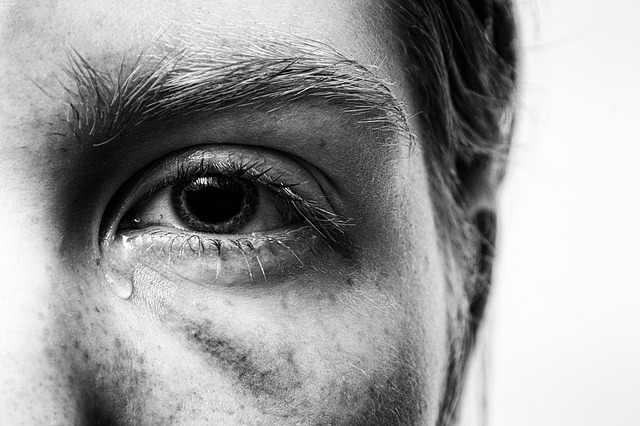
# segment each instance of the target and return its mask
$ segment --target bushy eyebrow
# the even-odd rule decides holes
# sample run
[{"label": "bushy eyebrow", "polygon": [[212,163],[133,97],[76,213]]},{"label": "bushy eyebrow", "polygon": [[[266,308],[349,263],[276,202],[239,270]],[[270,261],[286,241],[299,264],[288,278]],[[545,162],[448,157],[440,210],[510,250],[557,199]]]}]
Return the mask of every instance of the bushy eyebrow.
[{"label": "bushy eyebrow", "polygon": [[177,118],[211,116],[239,109],[273,112],[299,102],[309,103],[335,109],[349,118],[376,131],[410,134],[404,109],[387,84],[366,67],[341,55],[323,44],[296,40],[260,42],[254,40],[247,43],[213,43],[197,48],[171,48],[162,53],[143,52],[131,64],[124,60],[118,70],[105,71],[92,64],[80,53],[74,50],[68,54],[69,62],[64,68],[72,83],[64,86],[69,96],[67,120],[74,134],[90,139],[94,145],[102,145],[144,124],[154,124]]}]

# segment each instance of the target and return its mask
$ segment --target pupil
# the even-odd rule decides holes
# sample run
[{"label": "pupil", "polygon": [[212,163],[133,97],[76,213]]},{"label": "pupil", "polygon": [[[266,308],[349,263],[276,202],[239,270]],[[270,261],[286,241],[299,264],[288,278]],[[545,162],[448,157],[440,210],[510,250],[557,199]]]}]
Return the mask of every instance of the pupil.
[{"label": "pupil", "polygon": [[199,178],[184,185],[177,193],[176,205],[178,213],[188,226],[199,231],[219,233],[230,233],[238,230],[251,221],[257,209],[258,203],[258,189],[256,184],[238,178],[221,175],[215,175]]},{"label": "pupil", "polygon": [[231,219],[241,212],[245,199],[245,195],[243,188],[227,189],[209,187],[194,191],[185,191],[184,198],[185,205],[190,213],[198,220],[207,223],[219,223],[227,221]]}]

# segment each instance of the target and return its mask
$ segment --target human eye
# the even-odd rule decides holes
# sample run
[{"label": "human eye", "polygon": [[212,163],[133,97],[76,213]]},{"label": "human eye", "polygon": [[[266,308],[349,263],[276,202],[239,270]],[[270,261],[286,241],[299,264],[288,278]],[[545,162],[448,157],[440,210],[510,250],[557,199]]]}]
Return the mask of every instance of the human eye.
[{"label": "human eye", "polygon": [[118,250],[131,264],[144,265],[199,284],[225,286],[258,282],[302,268],[320,253],[340,246],[347,221],[335,213],[313,174],[293,158],[268,149],[229,145],[196,147],[161,158],[135,175],[119,192],[112,203],[105,235],[105,248]]}]

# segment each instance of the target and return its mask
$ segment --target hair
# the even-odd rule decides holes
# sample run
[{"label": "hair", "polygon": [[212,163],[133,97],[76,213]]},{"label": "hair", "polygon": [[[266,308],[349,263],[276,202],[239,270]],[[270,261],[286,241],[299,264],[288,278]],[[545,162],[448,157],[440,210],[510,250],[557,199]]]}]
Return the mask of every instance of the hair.
[{"label": "hair", "polygon": [[510,0],[390,0],[390,9],[404,61],[407,81],[417,92],[421,110],[419,118],[426,134],[421,140],[438,142],[424,144],[423,150],[430,176],[430,186],[440,232],[439,240],[465,281],[464,289],[451,281],[449,287],[450,358],[444,396],[441,404],[438,424],[442,426],[455,423],[467,362],[474,345],[488,295],[495,236],[495,214],[481,211],[476,217],[470,217],[465,208],[465,187],[479,170],[493,170],[500,181],[503,176],[513,128],[517,77],[517,38],[513,6]]}]

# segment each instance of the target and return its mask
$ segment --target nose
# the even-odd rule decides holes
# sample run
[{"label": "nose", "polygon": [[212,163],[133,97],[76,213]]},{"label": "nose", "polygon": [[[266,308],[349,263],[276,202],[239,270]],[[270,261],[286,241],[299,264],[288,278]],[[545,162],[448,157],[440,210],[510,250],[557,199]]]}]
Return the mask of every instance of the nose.
[{"label": "nose", "polygon": [[80,424],[70,378],[73,376],[65,359],[68,342],[60,332],[59,319],[65,295],[65,286],[58,246],[60,239],[50,211],[51,204],[46,193],[47,186],[38,173],[39,163],[28,157],[31,151],[17,148],[12,150],[5,149],[8,141],[6,131],[0,130],[0,256],[0,366],[0,424],[5,425],[64,425]]}]

